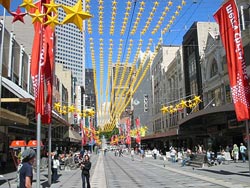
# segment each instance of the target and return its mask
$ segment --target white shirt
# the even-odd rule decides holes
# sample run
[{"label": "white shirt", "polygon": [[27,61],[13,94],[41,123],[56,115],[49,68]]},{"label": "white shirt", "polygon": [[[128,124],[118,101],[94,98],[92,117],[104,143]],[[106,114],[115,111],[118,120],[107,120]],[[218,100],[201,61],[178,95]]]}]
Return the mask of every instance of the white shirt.
[{"label": "white shirt", "polygon": [[53,164],[52,168],[53,168],[57,169],[60,165],[60,163],[58,159],[53,159]]}]

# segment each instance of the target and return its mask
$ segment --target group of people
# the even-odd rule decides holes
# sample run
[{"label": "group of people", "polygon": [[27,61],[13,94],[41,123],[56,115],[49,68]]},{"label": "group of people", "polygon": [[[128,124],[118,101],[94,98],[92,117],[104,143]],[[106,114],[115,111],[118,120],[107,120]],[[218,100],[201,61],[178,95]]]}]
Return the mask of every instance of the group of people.
[{"label": "group of people", "polygon": [[234,144],[233,147],[232,152],[231,154],[234,160],[234,162],[238,162],[239,156],[239,152],[241,155],[243,163],[246,161],[246,154],[247,150],[246,145],[245,147],[243,143],[240,143],[240,147],[237,146],[237,144]]},{"label": "group of people", "polygon": [[[17,182],[18,188],[30,188],[32,187],[33,175],[33,167],[32,167],[35,161],[36,155],[36,151],[30,148],[25,150],[21,153],[21,161],[19,165],[18,164],[17,175]],[[81,170],[82,184],[82,188],[85,188],[87,183],[87,188],[90,188],[90,172],[91,166],[90,157],[87,153],[86,155],[82,155],[79,159],[79,166]],[[59,169],[60,163],[57,155],[53,155],[51,162],[52,178],[52,182],[55,182],[57,178],[58,174],[57,170]]]}]

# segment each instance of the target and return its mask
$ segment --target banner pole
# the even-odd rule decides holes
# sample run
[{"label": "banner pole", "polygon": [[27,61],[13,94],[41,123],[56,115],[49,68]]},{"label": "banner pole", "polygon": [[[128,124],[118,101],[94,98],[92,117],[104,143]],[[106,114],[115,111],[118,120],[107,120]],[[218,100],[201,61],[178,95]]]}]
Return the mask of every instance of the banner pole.
[{"label": "banner pole", "polygon": [[39,112],[37,115],[37,149],[36,164],[37,171],[36,178],[36,188],[40,188],[40,154],[41,144],[40,146],[41,140],[41,115]]},{"label": "banner pole", "polygon": [[52,157],[51,153],[52,149],[51,140],[51,124],[49,124],[48,135],[48,183],[50,187],[51,185],[51,174],[52,164],[51,162],[52,160],[51,155]]},{"label": "banner pole", "polygon": [[250,145],[249,130],[249,120],[246,120],[246,130],[247,144],[248,157],[249,167],[249,175],[250,173]]}]

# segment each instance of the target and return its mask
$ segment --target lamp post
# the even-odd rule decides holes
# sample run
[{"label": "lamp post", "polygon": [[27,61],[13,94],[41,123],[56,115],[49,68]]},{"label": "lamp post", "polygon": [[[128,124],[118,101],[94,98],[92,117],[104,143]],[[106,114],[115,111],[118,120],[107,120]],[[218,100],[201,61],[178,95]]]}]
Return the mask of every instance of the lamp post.
[{"label": "lamp post", "polygon": [[[83,128],[85,127],[85,118],[83,114],[82,119],[82,132],[81,137],[82,135],[81,148],[82,153],[83,151],[83,144],[84,132]],[[83,93],[83,106],[82,104],[83,110],[82,111],[86,110],[85,109],[85,103],[86,97],[89,97],[87,95]]]}]

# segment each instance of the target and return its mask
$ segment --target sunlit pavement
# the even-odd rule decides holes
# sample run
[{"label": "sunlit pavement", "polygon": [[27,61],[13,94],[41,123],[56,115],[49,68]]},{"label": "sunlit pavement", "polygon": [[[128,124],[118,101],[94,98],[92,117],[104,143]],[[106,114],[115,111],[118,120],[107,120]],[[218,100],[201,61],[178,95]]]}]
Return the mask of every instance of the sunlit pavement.
[{"label": "sunlit pavement", "polygon": [[[92,155],[91,160],[93,165],[91,172],[91,184],[92,188],[132,187],[157,187],[161,188],[166,187],[222,187],[230,187],[235,188],[246,187],[250,187],[250,180],[248,163],[241,163],[243,162],[236,163],[232,162],[228,164],[219,165],[210,167],[205,166],[204,168],[194,168],[187,166],[181,167],[180,163],[172,163],[168,161],[164,161],[159,159],[154,160],[153,158],[145,158],[142,162],[139,156],[135,156],[135,161],[131,160],[130,156],[125,154],[123,157],[114,156],[113,152],[108,152],[106,156],[101,155]],[[81,179],[81,172],[79,168],[77,170],[61,171],[58,180],[50,187],[57,188],[61,187],[66,188],[81,188],[82,184]],[[41,171],[41,187],[48,187],[47,180],[47,170]],[[16,187],[15,177],[15,173],[3,175],[9,179],[12,187]],[[7,183],[4,183],[0,188],[7,188],[9,187]],[[33,187],[36,187],[35,180],[35,173]]]}]

